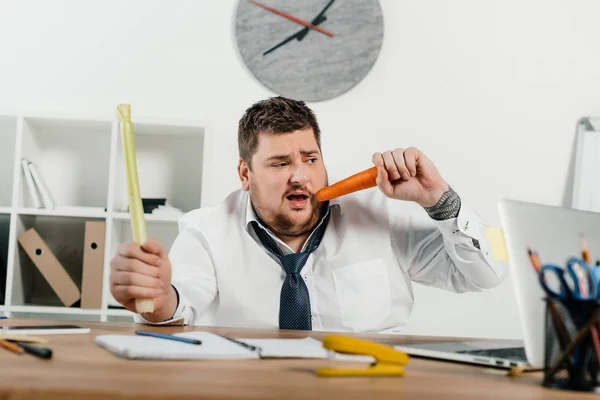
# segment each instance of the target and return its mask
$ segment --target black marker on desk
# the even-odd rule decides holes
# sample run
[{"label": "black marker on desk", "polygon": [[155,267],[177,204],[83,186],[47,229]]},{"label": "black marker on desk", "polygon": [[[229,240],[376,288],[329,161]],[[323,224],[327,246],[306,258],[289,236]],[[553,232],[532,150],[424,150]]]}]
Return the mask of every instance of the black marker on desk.
[{"label": "black marker on desk", "polygon": [[177,341],[191,344],[198,345],[203,344],[200,340],[177,336],[159,333],[150,331],[140,330],[136,330],[135,333],[139,335],[148,336],[165,339]]},{"label": "black marker on desk", "polygon": [[18,342],[14,342],[19,346],[24,349],[24,351],[39,358],[48,359],[52,358],[52,350],[49,348],[36,346],[29,343],[17,341]]}]

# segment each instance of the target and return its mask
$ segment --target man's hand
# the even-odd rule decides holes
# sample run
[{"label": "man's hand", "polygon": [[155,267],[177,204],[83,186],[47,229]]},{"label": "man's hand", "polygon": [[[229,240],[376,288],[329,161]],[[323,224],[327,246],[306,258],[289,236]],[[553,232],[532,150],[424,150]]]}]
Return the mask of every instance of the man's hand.
[{"label": "man's hand", "polygon": [[111,293],[115,299],[127,309],[135,313],[135,298],[149,298],[154,300],[154,312],[150,314],[144,314],[145,319],[156,322],[168,319],[173,315],[177,306],[177,296],[171,285],[172,268],[165,248],[159,241],[151,239],[142,246],[133,242],[121,244],[111,262],[110,287]]},{"label": "man's hand", "polygon": [[386,196],[391,198],[416,202],[423,207],[431,207],[437,204],[444,193],[449,190],[449,186],[441,176],[436,167],[427,157],[416,148],[412,147],[405,149],[400,148],[382,153],[375,153],[371,159],[378,168],[377,186]]}]

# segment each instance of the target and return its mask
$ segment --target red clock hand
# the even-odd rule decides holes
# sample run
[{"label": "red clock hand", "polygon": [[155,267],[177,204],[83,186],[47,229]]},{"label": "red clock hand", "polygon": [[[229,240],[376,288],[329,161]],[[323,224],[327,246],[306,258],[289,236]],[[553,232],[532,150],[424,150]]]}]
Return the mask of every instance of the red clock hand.
[{"label": "red clock hand", "polygon": [[279,15],[287,19],[304,26],[313,29],[333,38],[334,34],[317,26],[312,25],[308,22],[295,17],[291,15],[252,0],[248,0],[249,2],[275,14]]}]

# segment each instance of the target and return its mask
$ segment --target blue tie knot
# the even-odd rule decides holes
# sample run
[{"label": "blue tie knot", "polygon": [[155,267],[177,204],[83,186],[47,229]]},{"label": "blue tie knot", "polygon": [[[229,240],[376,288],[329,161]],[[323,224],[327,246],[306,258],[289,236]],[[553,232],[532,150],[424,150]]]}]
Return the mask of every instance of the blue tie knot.
[{"label": "blue tie knot", "polygon": [[311,253],[293,253],[285,256],[279,257],[286,274],[299,274],[305,264],[307,260]]}]

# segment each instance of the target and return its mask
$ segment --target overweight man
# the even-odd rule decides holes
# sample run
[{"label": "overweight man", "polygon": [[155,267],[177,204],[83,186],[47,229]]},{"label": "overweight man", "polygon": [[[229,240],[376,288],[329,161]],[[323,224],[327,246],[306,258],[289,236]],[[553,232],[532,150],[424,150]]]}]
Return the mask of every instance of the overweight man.
[{"label": "overweight man", "polygon": [[[261,328],[369,332],[399,332],[408,324],[414,301],[412,282],[456,292],[489,290],[499,284],[503,275],[500,266],[491,259],[489,246],[483,233],[485,224],[459,197],[424,153],[413,147],[373,154],[372,162],[378,168],[377,187],[352,193],[326,202],[318,202],[314,193],[329,184],[320,142],[320,130],[314,113],[303,102],[281,97],[274,97],[252,104],[240,119],[238,132],[239,158],[237,170],[242,185],[215,208],[193,210],[180,218],[178,235],[169,251],[157,240],[149,240],[144,244],[122,243],[111,261],[110,287],[113,297],[134,314],[135,321],[148,324],[187,324]],[[154,312],[140,314],[135,310],[135,298],[154,299]]]}]

